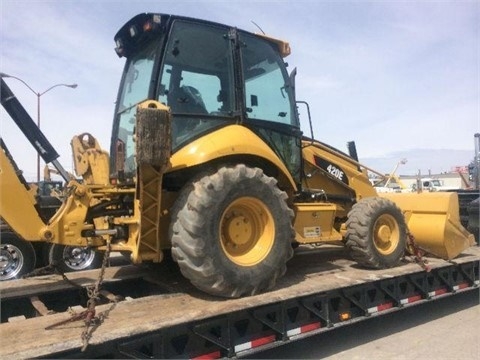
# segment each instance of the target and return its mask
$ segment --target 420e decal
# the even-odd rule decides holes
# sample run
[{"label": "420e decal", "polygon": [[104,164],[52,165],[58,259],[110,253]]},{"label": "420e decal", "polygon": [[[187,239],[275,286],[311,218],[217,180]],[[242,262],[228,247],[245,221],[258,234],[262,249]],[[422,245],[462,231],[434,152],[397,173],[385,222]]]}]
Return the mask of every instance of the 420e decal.
[{"label": "420e decal", "polygon": [[348,185],[349,183],[348,178],[342,168],[326,160],[316,156],[314,156],[315,164],[319,167],[327,172],[334,177],[341,181],[345,184]]}]

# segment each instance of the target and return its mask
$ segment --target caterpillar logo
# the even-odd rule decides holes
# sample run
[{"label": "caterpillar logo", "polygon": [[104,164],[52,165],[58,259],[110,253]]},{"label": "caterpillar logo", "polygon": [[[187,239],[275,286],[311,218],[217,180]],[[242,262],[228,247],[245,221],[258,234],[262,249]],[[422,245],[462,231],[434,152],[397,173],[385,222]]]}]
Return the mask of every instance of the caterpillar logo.
[{"label": "caterpillar logo", "polygon": [[316,165],[340,181],[347,185],[349,184],[348,178],[345,173],[343,169],[337,165],[333,164],[330,162],[324,159],[317,156],[314,156],[314,160]]}]

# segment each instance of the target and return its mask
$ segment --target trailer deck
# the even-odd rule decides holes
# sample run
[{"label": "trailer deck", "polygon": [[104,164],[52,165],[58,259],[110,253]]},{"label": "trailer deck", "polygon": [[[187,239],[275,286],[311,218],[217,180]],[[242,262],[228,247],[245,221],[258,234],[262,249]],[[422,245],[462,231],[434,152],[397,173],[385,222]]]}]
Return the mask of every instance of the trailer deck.
[{"label": "trailer deck", "polygon": [[[122,293],[126,300],[117,303],[97,306],[97,312],[108,312],[106,318],[93,332],[86,351],[81,352],[83,321],[69,322],[49,330],[45,329],[55,323],[67,319],[72,315],[65,311],[36,317],[11,317],[0,326],[3,345],[0,349],[0,358],[68,357],[119,357],[202,358],[239,357],[269,347],[276,346],[356,321],[441,297],[478,288],[479,276],[480,248],[473,246],[452,262],[431,258],[427,258],[432,271],[426,272],[417,263],[407,262],[400,267],[384,270],[365,270],[351,262],[342,248],[324,247],[312,250],[300,247],[288,265],[288,271],[273,291],[239,299],[222,299],[204,294],[189,284],[181,275],[177,268],[168,263],[151,268],[130,266],[109,268],[105,275],[104,287],[114,294]],[[49,301],[72,304],[67,301],[78,288],[58,275],[52,275],[0,283],[2,303],[2,316],[6,309],[27,299],[39,299],[50,310]],[[93,284],[99,274],[97,270],[68,274],[70,281],[82,287]]]}]

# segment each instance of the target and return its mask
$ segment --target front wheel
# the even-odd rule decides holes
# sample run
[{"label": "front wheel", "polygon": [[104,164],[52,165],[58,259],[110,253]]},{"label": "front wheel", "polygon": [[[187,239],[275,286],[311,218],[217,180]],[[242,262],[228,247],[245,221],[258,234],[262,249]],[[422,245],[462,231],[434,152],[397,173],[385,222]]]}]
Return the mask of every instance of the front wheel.
[{"label": "front wheel", "polygon": [[0,281],[9,280],[22,277],[21,276],[33,271],[36,261],[36,255],[33,246],[28,242],[18,238],[14,233],[1,233],[0,258]]},{"label": "front wheel", "polygon": [[404,254],[406,246],[406,240],[407,234],[405,220],[401,210],[391,201],[387,199],[379,197],[364,198],[354,205],[348,215],[346,239],[346,245],[353,259],[363,266],[380,269],[392,267],[397,265]]},{"label": "front wheel", "polygon": [[172,212],[172,224],[170,230],[172,245],[172,257],[178,264],[183,274],[198,288],[210,294],[227,297],[238,297],[244,295],[251,295],[273,287],[277,279],[285,273],[287,260],[294,254],[290,242],[295,238],[292,224],[293,212],[286,204],[287,195],[277,187],[275,179],[265,175],[261,169],[239,165],[220,168],[216,173],[198,178],[182,190]]},{"label": "front wheel", "polygon": [[48,262],[55,265],[61,272],[68,272],[86,270],[95,269],[101,267],[103,260],[104,252],[100,252],[88,247],[66,246],[65,245],[51,244],[48,253]]}]

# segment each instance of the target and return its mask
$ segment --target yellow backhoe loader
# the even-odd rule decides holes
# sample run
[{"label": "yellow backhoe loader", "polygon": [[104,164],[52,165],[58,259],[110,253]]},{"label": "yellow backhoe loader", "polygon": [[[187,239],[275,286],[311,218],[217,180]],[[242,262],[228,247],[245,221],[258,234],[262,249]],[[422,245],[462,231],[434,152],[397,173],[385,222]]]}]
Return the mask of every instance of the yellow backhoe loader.
[{"label": "yellow backhoe loader", "polygon": [[[29,241],[39,240],[64,245],[86,246],[130,253],[133,263],[162,261],[164,252],[170,249],[183,274],[199,289],[214,295],[233,297],[253,294],[270,289],[285,272],[287,263],[298,244],[338,244],[348,248],[352,257],[365,267],[380,268],[397,266],[405,252],[408,232],[414,236],[418,245],[433,254],[450,260],[473,243],[473,237],[460,225],[456,193],[405,194],[377,194],[367,176],[368,169],[358,162],[353,146],[349,155],[302,134],[295,99],[295,71],[288,75],[284,59],[291,51],[287,42],[207,21],[161,14],[140,14],[126,23],[115,36],[117,55],[126,58],[114,116],[110,153],[103,151],[94,137],[87,133],[74,137],[72,147],[76,174],[84,181],[70,180],[67,185],[68,195],[61,208],[47,223],[43,222],[6,156],[1,152],[1,176],[2,196],[0,214],[21,237]],[[29,123],[19,104],[2,79],[2,104],[20,125]],[[34,136],[24,131],[47,163],[51,162],[67,181],[68,176],[40,134]]]}]

